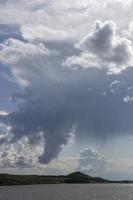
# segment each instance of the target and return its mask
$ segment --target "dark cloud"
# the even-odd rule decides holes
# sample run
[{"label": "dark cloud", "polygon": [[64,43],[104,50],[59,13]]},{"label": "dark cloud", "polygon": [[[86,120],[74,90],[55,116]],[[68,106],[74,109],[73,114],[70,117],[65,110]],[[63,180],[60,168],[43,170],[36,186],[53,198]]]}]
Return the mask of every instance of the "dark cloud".
[{"label": "dark cloud", "polygon": [[[11,128],[12,137],[9,143],[14,143],[21,139],[23,136],[27,136],[31,145],[37,145],[42,139],[38,133],[43,133],[44,141],[44,154],[38,160],[43,163],[47,163],[57,156],[62,149],[62,145],[66,144],[70,136],[73,126],[75,126],[76,139],[85,139],[89,136],[102,141],[125,133],[131,134],[133,129],[132,118],[133,117],[132,106],[124,103],[123,101],[123,97],[126,92],[124,87],[120,95],[109,94],[105,98],[102,94],[103,91],[109,92],[110,86],[114,77],[107,77],[106,72],[95,70],[83,70],[71,71],[65,71],[66,80],[60,81],[47,80],[47,84],[36,88],[28,87],[23,95],[16,95],[16,101],[18,101],[18,111],[12,113],[4,117],[4,122],[8,124]],[[91,87],[92,91],[87,90]]]},{"label": "dark cloud", "polygon": [[[5,116],[1,116],[1,121],[9,127],[9,131],[10,137],[1,136],[1,143],[15,144],[16,143],[26,136],[28,139],[28,143],[33,147],[43,142],[44,147],[44,151],[42,155],[38,155],[38,158],[41,163],[49,163],[53,158],[57,157],[62,148],[68,141],[71,136],[71,133],[74,127],[75,134],[78,141],[85,140],[89,137],[94,137],[92,139],[104,141],[122,134],[132,134],[133,130],[133,125],[132,121],[133,115],[133,110],[132,105],[124,102],[123,99],[127,94],[127,88],[133,85],[132,77],[133,73],[132,69],[126,71],[116,76],[114,75],[107,75],[104,69],[100,70],[96,68],[80,68],[74,69],[63,66],[61,64],[70,53],[73,54],[74,49],[71,47],[71,43],[66,45],[66,43],[58,44],[56,43],[53,51],[53,46],[49,44],[49,49],[45,47],[43,43],[35,43],[25,42],[15,39],[10,39],[1,45],[0,54],[0,59],[1,63],[8,65],[11,72],[15,78],[17,83],[21,85],[23,93],[19,94],[14,94],[12,99],[18,106],[15,111]],[[94,43],[96,42],[105,53],[110,48],[113,32],[110,23],[105,23],[101,30],[99,24],[97,28],[97,35],[95,32]],[[111,93],[110,90],[111,85],[116,79],[120,86],[116,89],[121,91],[119,92]],[[104,44],[100,43],[99,34],[104,34],[108,39]],[[100,51],[94,44],[92,50],[101,55]],[[79,52],[76,50],[75,54]],[[125,82],[125,84],[120,83]]]}]

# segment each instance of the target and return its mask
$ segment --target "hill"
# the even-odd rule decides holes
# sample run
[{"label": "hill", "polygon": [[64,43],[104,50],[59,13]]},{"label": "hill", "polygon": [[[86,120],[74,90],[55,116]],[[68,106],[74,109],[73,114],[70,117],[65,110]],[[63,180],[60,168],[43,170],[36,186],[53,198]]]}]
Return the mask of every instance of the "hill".
[{"label": "hill", "polygon": [[0,186],[9,185],[21,185],[38,184],[51,184],[68,183],[109,183],[110,181],[97,177],[92,177],[87,175],[80,172],[75,172],[65,176],[48,176],[30,175],[18,175],[4,174],[0,174]]},{"label": "hill", "polygon": [[97,177],[93,177],[82,173],[83,172],[74,172],[70,174],[69,174],[66,179],[66,182],[69,183],[107,183],[111,181],[101,178]]},{"label": "hill", "polygon": [[72,173],[66,176],[70,178],[76,177],[74,178],[80,178],[78,179],[83,178],[89,178],[90,176],[83,173],[79,171],[77,171]]}]

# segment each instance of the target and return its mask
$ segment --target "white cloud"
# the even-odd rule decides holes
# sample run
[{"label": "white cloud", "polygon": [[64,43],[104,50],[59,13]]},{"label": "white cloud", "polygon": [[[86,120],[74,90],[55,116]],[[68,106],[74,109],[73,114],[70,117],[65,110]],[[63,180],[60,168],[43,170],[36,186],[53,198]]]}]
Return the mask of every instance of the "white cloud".
[{"label": "white cloud", "polygon": [[132,102],[133,102],[133,96],[130,96],[128,95],[124,97],[123,100],[125,103]]},{"label": "white cloud", "polygon": [[83,67],[89,67],[102,68],[107,70],[109,74],[115,74],[119,73],[132,65],[133,63],[132,56],[133,58],[133,47],[131,41],[116,34],[116,26],[114,22],[112,21],[107,21],[103,23],[97,20],[94,32],[91,33],[82,39],[79,43],[75,44],[75,48],[77,48],[81,50],[81,54],[78,56],[74,56],[67,58],[66,62],[62,64],[71,67],[69,66],[77,65]]},{"label": "white cloud", "polygon": [[86,148],[82,150],[80,154],[79,165],[78,170],[80,170],[89,174],[95,175],[98,174],[105,173],[106,170],[107,160],[99,154],[96,150],[90,148]]},{"label": "white cloud", "polygon": [[[27,137],[23,137],[22,139],[15,143],[10,143],[10,144],[6,142],[5,143],[1,145],[0,150],[0,168],[17,168],[15,169],[24,168],[28,168],[33,167],[38,165],[38,157],[43,151],[43,137],[42,140],[38,145],[34,146],[29,145],[29,141]],[[10,135],[8,135],[9,138]],[[9,139],[12,140],[12,138]],[[9,134],[11,133],[7,133]]]},{"label": "white cloud", "polygon": [[133,162],[131,158],[119,157],[118,159],[117,157],[113,158],[111,156],[106,158],[106,157],[99,152],[94,149],[88,148],[86,148],[82,150],[79,156],[79,165],[77,169],[82,171],[83,172],[93,176],[101,176],[110,179],[110,178],[116,180],[117,180],[128,175],[130,179],[130,177],[133,172]]},{"label": "white cloud", "polygon": [[10,114],[8,112],[4,110],[0,110],[0,115],[4,115],[2,116],[7,115]]},{"label": "white cloud", "polygon": [[57,30],[51,29],[43,25],[28,25],[26,26],[22,26],[21,31],[22,34],[24,39],[31,41],[42,41],[40,42],[45,41],[43,42],[48,41],[59,41],[68,39],[67,33],[62,30]]},{"label": "white cloud", "polygon": [[112,94],[119,93],[121,88],[122,88],[123,85],[124,87],[125,83],[119,80],[114,80],[110,85],[110,91]]},{"label": "white cloud", "polygon": [[[72,0],[74,1],[66,0],[63,1],[59,0],[54,1],[42,0],[37,1],[35,0],[26,1],[26,0],[8,1],[1,1],[0,10],[0,20],[2,24],[18,24],[23,27],[23,31],[25,31],[25,37],[32,38],[41,34],[44,33],[46,34],[43,39],[48,40],[57,38],[62,40],[62,38],[72,39],[73,38],[78,39],[82,37],[87,33],[89,28],[91,31],[91,26],[94,21],[98,19],[105,21],[111,19],[115,20],[120,27],[125,28],[130,21],[132,21],[133,14],[132,13],[132,1],[126,1],[126,3],[122,1],[116,0],[115,2],[111,0],[102,1],[96,0],[90,1],[84,0],[78,1],[80,0]],[[38,31],[38,35],[36,33],[36,28],[34,27],[39,27]],[[56,38],[59,32],[60,36]],[[27,27],[30,26],[30,28]]]},{"label": "white cloud", "polygon": [[[10,66],[10,69],[16,79],[17,79],[18,83],[19,83],[25,86],[31,83],[32,82],[31,80],[40,79],[39,75],[45,70],[43,64],[44,66],[44,63],[51,54],[53,55],[57,53],[55,52],[50,51],[41,43],[35,44],[23,42],[19,40],[10,38],[4,43],[0,44],[0,62],[4,64],[6,64]],[[39,74],[35,72],[40,70],[38,70],[38,69],[38,66],[42,72]],[[32,64],[32,68],[31,70],[31,66]]]},{"label": "white cloud", "polygon": [[[4,172],[6,173],[13,170],[14,169],[18,170],[19,173],[24,173],[25,170],[29,168],[34,169],[37,173],[52,174],[67,174],[73,171],[77,168],[79,160],[79,156],[77,155],[67,155],[67,154],[63,152],[59,154],[58,158],[53,159],[50,163],[45,165],[38,162],[38,158],[43,152],[44,143],[43,139],[45,138],[41,137],[40,142],[36,145],[30,145],[29,143],[29,139],[25,136],[15,143],[5,143],[0,146],[0,169],[6,170]],[[10,137],[9,133],[7,133],[8,137]],[[13,138],[10,138],[10,142],[11,140]]]}]

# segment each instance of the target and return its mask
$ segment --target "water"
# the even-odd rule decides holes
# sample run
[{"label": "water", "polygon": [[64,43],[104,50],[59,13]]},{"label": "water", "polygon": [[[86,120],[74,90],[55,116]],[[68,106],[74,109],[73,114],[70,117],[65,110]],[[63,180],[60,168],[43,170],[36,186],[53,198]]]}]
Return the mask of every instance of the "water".
[{"label": "water", "polygon": [[129,184],[71,184],[67,185],[65,184],[62,184],[58,185],[41,185],[21,186],[12,186],[0,187],[0,200],[133,200],[133,185]]}]

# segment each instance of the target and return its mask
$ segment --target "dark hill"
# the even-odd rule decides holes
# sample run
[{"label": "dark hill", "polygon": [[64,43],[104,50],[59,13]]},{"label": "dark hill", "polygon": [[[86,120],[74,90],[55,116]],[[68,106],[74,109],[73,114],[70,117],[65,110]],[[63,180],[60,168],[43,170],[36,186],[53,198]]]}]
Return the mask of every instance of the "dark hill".
[{"label": "dark hill", "polygon": [[43,176],[35,175],[20,175],[4,174],[0,174],[0,186],[9,185],[22,185],[39,184],[53,184],[70,183],[133,183],[133,181],[111,181],[98,177],[93,177],[77,171],[78,172],[74,172],[66,176],[62,175],[58,176],[48,176],[41,175]]},{"label": "dark hill", "polygon": [[79,171],[77,171],[72,173],[68,175],[67,176],[67,177],[72,178],[80,178],[78,179],[83,178],[87,178],[91,177]]},{"label": "dark hill", "polygon": [[97,177],[93,177],[85,174],[81,172],[77,172],[79,171],[75,172],[74,172],[68,175],[66,179],[67,183],[106,183],[110,182],[108,180]]}]

